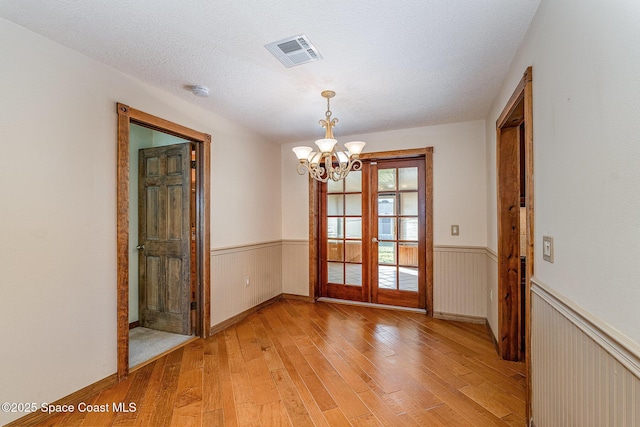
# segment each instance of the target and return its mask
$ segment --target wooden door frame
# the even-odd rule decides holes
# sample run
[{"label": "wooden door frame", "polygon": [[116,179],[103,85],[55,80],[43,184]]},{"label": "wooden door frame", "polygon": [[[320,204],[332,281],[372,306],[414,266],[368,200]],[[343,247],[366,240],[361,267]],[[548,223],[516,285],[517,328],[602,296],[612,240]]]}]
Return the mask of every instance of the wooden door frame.
[{"label": "wooden door frame", "polygon": [[[500,145],[502,140],[502,129],[519,126],[524,122],[525,209],[526,213],[526,253],[525,290],[526,294],[525,307],[525,347],[526,381],[526,401],[527,421],[531,413],[531,301],[530,280],[534,273],[534,192],[533,169],[533,116],[532,93],[532,67],[528,67],[513,93],[496,122],[496,160],[498,239],[498,268],[514,248],[501,247],[502,240],[500,230],[501,213],[500,198],[501,191],[500,172]],[[500,354],[503,358],[507,352],[506,347],[510,345],[512,340],[516,340],[520,330],[509,321],[511,317],[519,313],[519,301],[514,301],[510,296],[514,289],[502,281],[499,271],[498,278],[498,341]],[[520,248],[515,248],[518,254]],[[520,179],[515,176],[511,179]],[[522,105],[522,111],[518,111]]]},{"label": "wooden door frame", "polygon": [[125,104],[117,103],[118,122],[117,127],[117,295],[117,376],[119,381],[126,379],[129,373],[129,209],[129,157],[130,127],[131,123],[189,140],[195,143],[197,164],[196,193],[196,240],[197,252],[196,257],[197,269],[200,279],[196,298],[198,304],[196,326],[196,334],[206,339],[210,330],[210,170],[211,136],[174,123],[129,107]]},{"label": "wooden door frame", "polygon": [[[425,291],[426,305],[425,312],[429,317],[433,317],[433,146],[423,148],[366,153],[362,153],[360,158],[367,161],[413,158],[425,158],[425,206],[426,236]],[[309,301],[316,301],[320,294],[320,272],[319,268],[320,256],[319,246],[320,242],[320,222],[317,215],[320,210],[319,190],[320,186],[318,181],[309,176],[308,196],[309,200]]]}]

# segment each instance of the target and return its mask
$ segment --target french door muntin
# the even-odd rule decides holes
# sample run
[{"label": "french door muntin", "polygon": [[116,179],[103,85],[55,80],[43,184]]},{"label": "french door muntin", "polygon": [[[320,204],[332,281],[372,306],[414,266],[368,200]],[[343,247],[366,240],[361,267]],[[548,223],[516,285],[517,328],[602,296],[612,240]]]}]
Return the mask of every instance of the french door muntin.
[{"label": "french door muntin", "polygon": [[424,160],[392,160],[372,162],[370,167],[371,235],[371,302],[382,304],[420,308],[425,308],[426,282],[425,266],[426,254],[426,226],[425,179]]},{"label": "french door muntin", "polygon": [[425,200],[425,180],[424,159],[364,161],[362,171],[350,173],[345,180],[337,183],[331,182],[320,186],[320,292],[322,296],[368,302],[419,308],[425,308],[426,205]]},{"label": "french door muntin", "polygon": [[320,222],[322,241],[320,251],[321,295],[333,298],[346,299],[358,301],[369,301],[369,276],[368,267],[369,247],[366,243],[369,238],[367,220],[369,212],[366,196],[368,192],[367,181],[363,178],[368,165],[364,164],[363,170],[350,173],[345,179],[338,182],[330,181],[320,187],[321,197]]}]

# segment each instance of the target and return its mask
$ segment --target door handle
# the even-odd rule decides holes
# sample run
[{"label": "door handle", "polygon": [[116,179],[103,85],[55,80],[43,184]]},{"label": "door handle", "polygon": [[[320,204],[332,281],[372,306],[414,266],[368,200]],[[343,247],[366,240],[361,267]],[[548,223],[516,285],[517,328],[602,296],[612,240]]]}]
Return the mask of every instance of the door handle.
[{"label": "door handle", "polygon": [[144,250],[145,246],[144,248],[144,245],[138,245],[137,244],[136,249],[140,251],[143,250]]},{"label": "door handle", "polygon": [[378,239],[376,238],[372,238],[372,243],[378,243]]}]

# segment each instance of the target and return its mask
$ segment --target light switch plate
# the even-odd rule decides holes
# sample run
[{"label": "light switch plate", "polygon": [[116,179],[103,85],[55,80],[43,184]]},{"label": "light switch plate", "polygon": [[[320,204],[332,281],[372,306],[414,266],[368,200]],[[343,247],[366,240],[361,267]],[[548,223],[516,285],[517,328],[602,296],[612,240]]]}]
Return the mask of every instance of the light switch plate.
[{"label": "light switch plate", "polygon": [[548,236],[543,236],[543,260],[553,263],[554,261],[553,238],[554,237]]},{"label": "light switch plate", "polygon": [[454,236],[459,236],[459,225],[452,225],[451,228],[451,235]]}]

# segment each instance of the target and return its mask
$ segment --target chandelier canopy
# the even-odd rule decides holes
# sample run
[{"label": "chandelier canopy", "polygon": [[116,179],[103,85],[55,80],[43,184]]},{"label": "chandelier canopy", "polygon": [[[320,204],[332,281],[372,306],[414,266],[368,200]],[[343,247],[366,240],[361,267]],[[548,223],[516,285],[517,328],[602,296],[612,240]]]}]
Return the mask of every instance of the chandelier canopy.
[{"label": "chandelier canopy", "polygon": [[359,157],[366,142],[358,141],[353,141],[344,144],[346,151],[340,149],[337,145],[337,141],[333,135],[333,128],[338,122],[337,118],[331,118],[332,113],[330,109],[330,99],[335,96],[335,91],[326,90],[321,93],[322,97],[327,98],[327,110],[325,113],[325,119],[320,120],[319,124],[325,128],[325,138],[314,141],[320,151],[314,151],[314,148],[305,146],[299,146],[292,149],[300,162],[297,169],[299,174],[304,175],[307,171],[311,177],[321,182],[326,182],[330,179],[334,181],[338,181],[344,179],[351,170],[356,171],[361,169],[362,163]]}]

